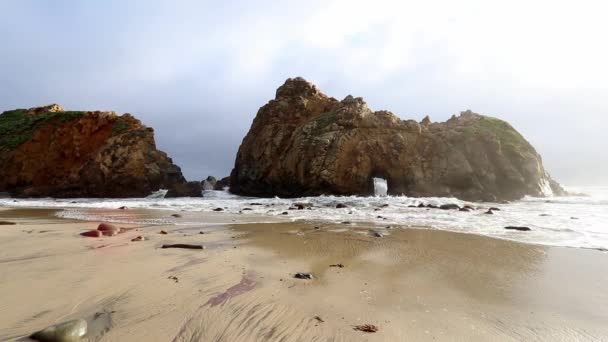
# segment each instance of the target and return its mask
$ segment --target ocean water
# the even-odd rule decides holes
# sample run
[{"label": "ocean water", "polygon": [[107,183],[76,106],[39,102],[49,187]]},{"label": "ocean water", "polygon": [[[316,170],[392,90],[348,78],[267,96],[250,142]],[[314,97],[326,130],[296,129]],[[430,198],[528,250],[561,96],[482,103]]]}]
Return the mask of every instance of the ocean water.
[{"label": "ocean water", "polygon": [[[291,199],[275,198],[257,198],[236,196],[224,191],[205,191],[202,198],[163,198],[164,193],[160,192],[146,198],[114,199],[0,199],[0,207],[23,207],[64,208],[57,216],[95,221],[105,220],[128,223],[167,224],[185,225],[208,224],[209,220],[182,220],[138,218],[131,215],[120,216],[120,212],[104,210],[121,207],[192,212],[205,212],[220,217],[222,213],[216,213],[212,210],[219,207],[224,209],[223,213],[243,215],[239,222],[269,222],[307,220],[339,223],[347,221],[352,223],[353,227],[374,225],[380,228],[391,226],[422,227],[483,235],[529,243],[585,248],[608,249],[608,187],[568,187],[570,191],[587,194],[587,196],[533,198],[529,197],[508,204],[467,202],[452,198],[413,198],[402,196],[346,197],[330,196],[308,197]],[[409,207],[420,203],[438,205],[452,203],[462,206],[467,204],[480,209],[469,212]],[[295,203],[309,203],[313,205],[313,210],[287,210]],[[504,230],[505,226],[525,226],[533,230],[526,232]],[[502,209],[491,215],[484,214],[490,206]],[[347,204],[346,208],[335,208],[338,203]],[[290,214],[282,215],[286,211]]]}]

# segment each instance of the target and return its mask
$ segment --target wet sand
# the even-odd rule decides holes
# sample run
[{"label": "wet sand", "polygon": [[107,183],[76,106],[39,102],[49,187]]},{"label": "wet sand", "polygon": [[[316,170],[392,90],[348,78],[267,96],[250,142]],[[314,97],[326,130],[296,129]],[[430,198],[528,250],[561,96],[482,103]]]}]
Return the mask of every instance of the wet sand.
[{"label": "wet sand", "polygon": [[[26,340],[25,336],[50,325],[77,318],[87,319],[89,326],[88,341],[514,341],[531,340],[554,341],[600,341],[608,339],[608,254],[599,251],[529,245],[477,236],[426,229],[384,229],[382,238],[374,236],[375,230],[347,225],[327,225],[316,223],[285,223],[183,226],[117,225],[136,229],[114,237],[82,238],[79,233],[96,227],[99,222],[82,222],[55,218],[51,209],[0,210],[0,221],[12,221],[18,224],[0,226],[0,340]],[[203,244],[204,250],[160,249],[164,243]],[[378,327],[377,333],[366,333],[352,329],[360,324],[372,324]],[[295,272],[311,272],[313,280],[294,279]],[[138,235],[145,236],[145,241],[131,242]],[[169,215],[163,211],[145,215]],[[140,216],[142,211],[126,211]],[[342,263],[343,268],[329,266]]]}]

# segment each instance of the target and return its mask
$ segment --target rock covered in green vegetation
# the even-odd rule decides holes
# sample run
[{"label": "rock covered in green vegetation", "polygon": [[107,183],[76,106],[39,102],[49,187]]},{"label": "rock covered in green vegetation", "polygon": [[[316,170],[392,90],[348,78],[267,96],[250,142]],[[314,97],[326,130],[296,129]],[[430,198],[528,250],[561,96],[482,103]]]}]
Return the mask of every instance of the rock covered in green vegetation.
[{"label": "rock covered in green vegetation", "polygon": [[465,111],[443,123],[432,123],[428,116],[421,123],[411,120],[402,120],[388,111],[371,111],[363,100],[349,95],[342,101],[326,96],[313,85],[301,78],[288,79],[277,91],[275,98],[259,110],[249,132],[241,144],[231,176],[231,192],[245,195],[294,197],[298,196],[327,194],[350,195],[373,195],[373,177],[387,179],[389,194],[415,196],[452,196],[467,200],[479,200],[490,201],[519,199],[526,195],[537,196],[565,194],[563,190],[544,169],[540,155],[512,126],[502,120]]},{"label": "rock covered in green vegetation", "polygon": [[113,112],[95,111],[65,111],[59,106],[55,104],[48,106],[7,111],[0,114],[0,192],[5,191],[19,197],[141,197],[161,189],[173,190],[174,196],[189,195],[180,193],[186,189],[191,192],[180,170],[165,153],[156,149],[153,131],[129,114],[117,115]]}]

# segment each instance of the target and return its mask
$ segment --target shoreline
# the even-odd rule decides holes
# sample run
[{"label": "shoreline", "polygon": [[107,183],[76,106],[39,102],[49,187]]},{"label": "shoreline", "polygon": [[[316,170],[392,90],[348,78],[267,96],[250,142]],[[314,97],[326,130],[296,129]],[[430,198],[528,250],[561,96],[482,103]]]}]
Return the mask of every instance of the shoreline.
[{"label": "shoreline", "polygon": [[[79,222],[107,222],[111,223],[138,226],[169,226],[173,225],[180,226],[197,225],[220,226],[263,224],[281,223],[286,224],[298,224],[303,223],[311,225],[321,225],[328,224],[340,227],[340,223],[317,219],[310,220],[306,219],[291,220],[278,216],[266,216],[267,221],[256,221],[261,215],[254,215],[250,216],[246,214],[197,212],[195,211],[171,210],[163,208],[127,208],[128,212],[133,213],[140,212],[156,218],[167,218],[173,214],[187,215],[192,213],[198,219],[211,219],[211,223],[190,223],[182,224],[177,221],[173,223],[152,223],[145,225],[135,222],[124,222],[120,220],[106,217],[100,220],[72,218],[67,218],[59,216],[53,216],[60,220]],[[371,227],[382,231],[386,226],[390,226],[392,230],[399,229],[430,230],[435,230],[453,233],[485,237],[493,239],[524,244],[532,246],[589,250],[601,252],[608,252],[608,248],[598,247],[574,246],[550,244],[531,241],[523,241],[508,237],[488,235],[473,231],[465,231],[447,228],[438,228],[430,226],[394,224],[372,221],[356,221],[344,226],[346,228],[359,228],[364,229]],[[38,211],[61,212],[67,208],[47,207],[7,207],[0,207],[0,211]],[[95,208],[84,208],[76,207],[76,209],[95,211],[97,210],[115,213],[127,213],[119,209]]]},{"label": "shoreline", "polygon": [[[75,318],[83,318],[89,322],[90,340],[257,341],[273,340],[298,341],[330,340],[334,341],[459,340],[568,340],[579,339],[600,340],[607,337],[608,296],[601,285],[607,283],[608,254],[589,250],[533,245],[477,235],[433,229],[390,229],[389,234],[377,238],[374,227],[362,228],[339,224],[316,224],[308,222],[177,226],[157,225],[138,228],[113,237],[87,238],[77,235],[82,231],[95,228],[97,223],[21,214],[15,225],[0,227],[0,291],[7,300],[0,304],[0,339],[16,340],[47,326]],[[197,243],[207,247],[201,251],[159,249],[163,243]],[[352,328],[360,324],[375,324],[379,330],[375,333],[363,333]],[[300,280],[293,277],[298,272],[312,272],[313,280]],[[147,241],[131,242],[132,237],[143,235]],[[5,210],[0,210],[0,221],[10,217]]]}]

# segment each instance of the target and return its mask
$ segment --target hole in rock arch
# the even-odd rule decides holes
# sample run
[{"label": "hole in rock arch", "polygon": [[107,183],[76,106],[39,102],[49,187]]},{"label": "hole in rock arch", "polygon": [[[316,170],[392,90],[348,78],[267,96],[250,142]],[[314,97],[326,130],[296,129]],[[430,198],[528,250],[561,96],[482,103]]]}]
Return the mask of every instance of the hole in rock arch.
[{"label": "hole in rock arch", "polygon": [[377,177],[373,177],[373,181],[374,195],[377,196],[387,196],[388,191],[388,187],[387,180],[382,178]]}]

